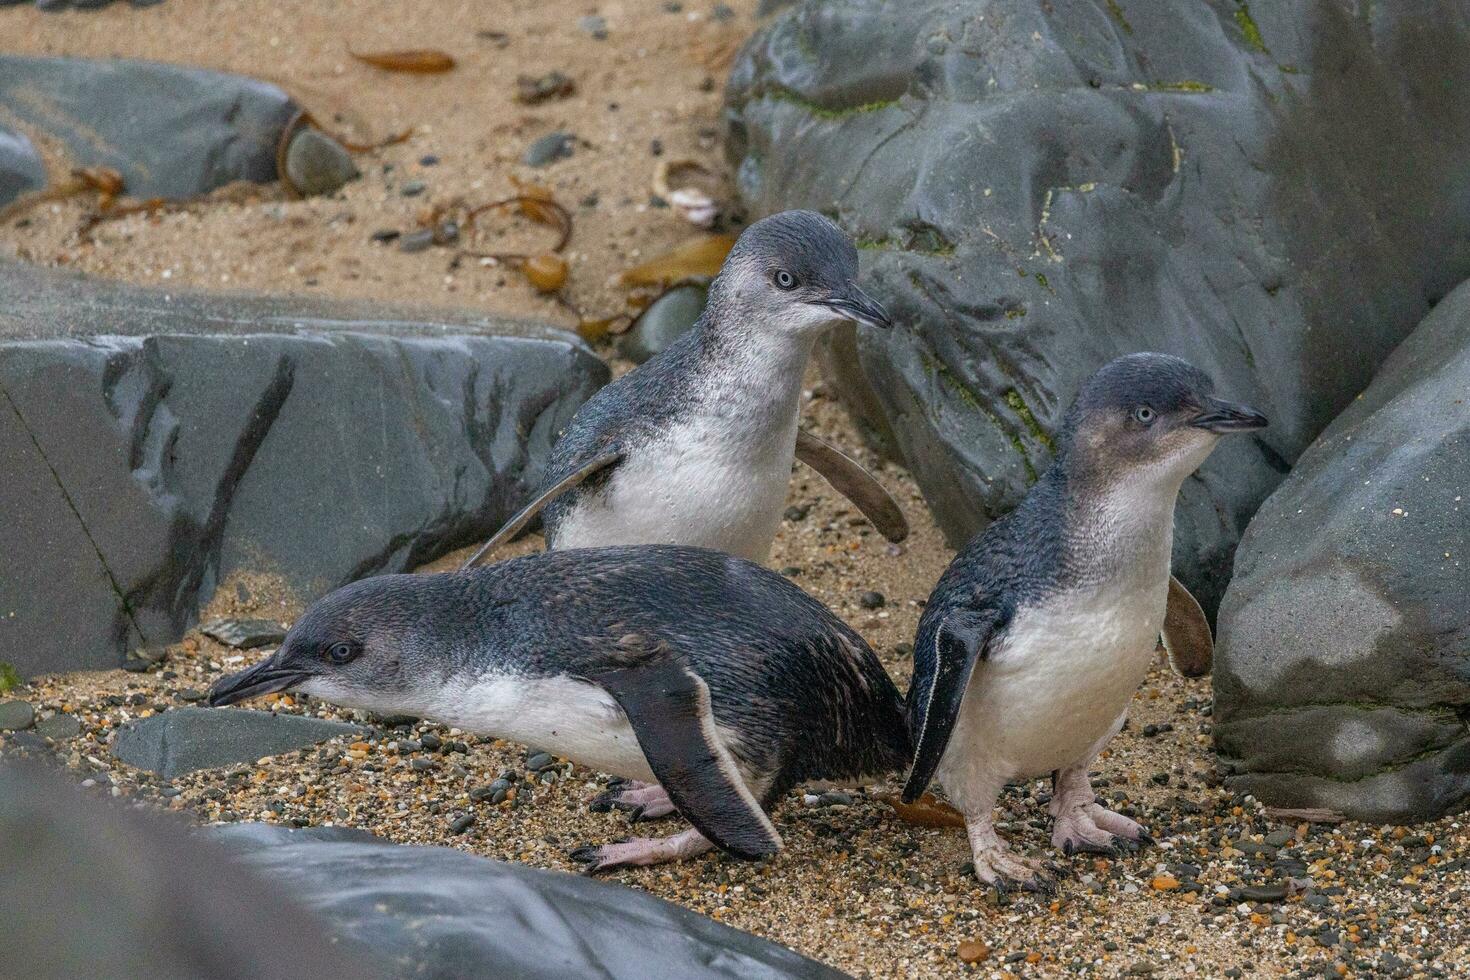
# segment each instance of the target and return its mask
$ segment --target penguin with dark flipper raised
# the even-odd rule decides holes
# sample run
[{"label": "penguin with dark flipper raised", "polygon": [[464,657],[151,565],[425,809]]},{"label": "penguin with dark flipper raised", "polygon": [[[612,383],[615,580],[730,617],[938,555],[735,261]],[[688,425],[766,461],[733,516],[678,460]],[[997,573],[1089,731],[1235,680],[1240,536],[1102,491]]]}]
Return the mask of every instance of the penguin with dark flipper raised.
[{"label": "penguin with dark flipper raised", "polygon": [[715,845],[746,859],[774,853],[782,842],[766,811],[793,786],[808,781],[853,782],[899,770],[908,762],[909,744],[900,695],[863,639],[790,581],[751,562],[704,549],[647,546],[559,551],[519,558],[470,572],[373,577],[338,589],[311,606],[267,660],[215,684],[209,702],[222,706],[267,693],[294,690],[345,706],[424,717],[471,731],[533,744],[599,770],[650,783],[694,828],[671,837],[583,848],[573,854],[592,871],[691,857]]},{"label": "penguin with dark flipper raised", "polygon": [[1110,850],[1122,843],[1148,840],[1141,825],[1096,803],[1087,774],[1090,763],[1123,724],[1128,704],[1152,659],[1165,618],[1175,502],[1182,483],[1207,457],[1222,434],[1265,427],[1264,415],[1217,398],[1208,375],[1174,356],[1145,353],[1117,358],[1088,379],[1063,421],[1054,462],[1014,512],[993,523],[962,550],[936,586],[919,624],[906,711],[916,754],[902,796],[912,802],[936,776],[966,820],[977,877],[997,887],[1045,888],[1051,883],[1036,864],[1012,853],[992,828],[993,808],[1007,781],[1052,773],[1053,844],[1065,852]]},{"label": "penguin with dark flipper raised", "polygon": [[741,234],[710,290],[707,308],[694,327],[663,352],[600,391],[579,410],[555,447],[541,492],[465,564],[468,568],[543,513],[548,548],[596,547],[619,544],[665,543],[714,548],[757,561],[766,559],[784,511],[793,460],[800,457],[848,496],[888,539],[903,540],[909,529],[895,501],[859,464],[797,427],[801,382],[815,342],[829,328],[848,321],[889,327],[888,314],[857,286],[857,251],[850,238],[828,219],[811,211],[786,211],[754,223]]}]

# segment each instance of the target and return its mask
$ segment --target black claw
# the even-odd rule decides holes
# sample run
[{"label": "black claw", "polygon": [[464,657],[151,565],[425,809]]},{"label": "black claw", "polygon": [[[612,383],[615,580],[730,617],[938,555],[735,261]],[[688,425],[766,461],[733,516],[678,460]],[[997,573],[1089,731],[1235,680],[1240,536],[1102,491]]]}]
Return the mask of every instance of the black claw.
[{"label": "black claw", "polygon": [[1070,857],[1073,855],[1076,849],[1073,841],[1070,839],[1065,840],[1062,849],[1065,856]]},{"label": "black claw", "polygon": [[631,781],[624,777],[612,777],[608,779],[607,786],[609,790],[615,790],[625,786]]},{"label": "black claw", "polygon": [[573,861],[579,863],[592,863],[598,861],[600,848],[596,846],[587,845],[575,848],[569,854],[569,858]]},{"label": "black claw", "polygon": [[1157,842],[1147,831],[1141,831],[1135,842],[1142,847],[1154,846]]},{"label": "black claw", "polygon": [[636,823],[643,819],[643,815],[647,806],[643,805],[639,805],[631,809],[629,819],[630,823]]},{"label": "black claw", "polygon": [[599,813],[605,813],[610,812],[613,808],[612,793],[602,793],[595,797],[587,804],[589,811]]}]

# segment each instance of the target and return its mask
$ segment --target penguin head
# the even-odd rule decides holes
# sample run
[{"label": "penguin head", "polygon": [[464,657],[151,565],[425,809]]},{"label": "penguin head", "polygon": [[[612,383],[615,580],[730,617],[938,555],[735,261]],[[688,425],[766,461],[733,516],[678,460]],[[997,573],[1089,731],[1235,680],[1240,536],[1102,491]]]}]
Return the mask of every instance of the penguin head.
[{"label": "penguin head", "polygon": [[737,240],[711,290],[712,323],[718,324],[722,315],[741,325],[799,336],[812,336],[840,323],[853,322],[887,328],[893,324],[886,311],[857,286],[858,256],[852,240],[832,221],[813,211],[786,210],[750,225]]},{"label": "penguin head", "polygon": [[1064,420],[1058,443],[1059,456],[1070,471],[1084,473],[1103,481],[1145,478],[1176,487],[1205,460],[1223,434],[1261,429],[1267,425],[1267,418],[1255,409],[1218,398],[1211,376],[1186,361],[1170,355],[1145,352],[1117,357],[1087,379]]},{"label": "penguin head", "polygon": [[[444,576],[386,575],[361,580],[333,591],[313,604],[295,624],[274,654],[244,671],[220,679],[209,692],[209,704],[216,706],[232,704],[271,693],[298,691],[344,706],[385,711],[403,711],[419,700],[418,691],[443,676],[455,661],[452,650],[445,650],[434,637],[444,635],[443,601],[434,601]],[[467,626],[460,635],[473,635]]]}]

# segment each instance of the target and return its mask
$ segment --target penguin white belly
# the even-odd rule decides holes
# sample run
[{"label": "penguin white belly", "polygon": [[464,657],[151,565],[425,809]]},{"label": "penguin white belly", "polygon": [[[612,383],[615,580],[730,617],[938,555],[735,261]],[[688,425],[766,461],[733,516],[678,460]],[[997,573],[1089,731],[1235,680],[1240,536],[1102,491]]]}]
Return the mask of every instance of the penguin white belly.
[{"label": "penguin white belly", "polygon": [[610,694],[598,685],[566,677],[530,677],[509,673],[487,674],[473,684],[444,691],[420,712],[424,717],[466,730],[501,737],[550,752],[602,772],[648,782],[656,781],[625,713]]},{"label": "penguin white belly", "polygon": [[711,548],[759,562],[766,560],[782,516],[793,462],[795,425],[783,453],[778,445],[748,456],[733,450],[728,441],[687,429],[672,431],[666,441],[638,450],[616,468],[602,492],[582,500],[561,522],[554,545],[558,549],[633,544],[673,544]]},{"label": "penguin white belly", "polygon": [[1007,640],[991,659],[977,666],[963,700],[952,744],[960,743],[955,755],[993,776],[1009,779],[1039,776],[1079,761],[1110,732],[1139,686],[1153,657],[1164,611],[1166,586],[1133,589],[1125,595],[1079,592],[1055,596],[1042,605],[1019,609],[1007,630]]}]

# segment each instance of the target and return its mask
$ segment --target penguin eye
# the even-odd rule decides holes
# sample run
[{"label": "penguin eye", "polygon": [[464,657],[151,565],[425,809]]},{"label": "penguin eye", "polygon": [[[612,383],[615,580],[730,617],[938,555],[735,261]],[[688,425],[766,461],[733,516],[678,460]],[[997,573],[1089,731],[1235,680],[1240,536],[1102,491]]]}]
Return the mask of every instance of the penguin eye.
[{"label": "penguin eye", "polygon": [[325,657],[328,661],[336,665],[342,665],[354,660],[360,650],[350,642],[342,641],[334,644],[327,649]]},{"label": "penguin eye", "polygon": [[788,291],[793,289],[797,286],[797,281],[794,275],[785,270],[777,270],[774,274],[773,279],[776,286],[781,289]]},{"label": "penguin eye", "polygon": [[1132,413],[1132,417],[1140,424],[1146,426],[1151,425],[1155,419],[1156,415],[1153,409],[1146,405],[1140,405],[1135,408]]}]

